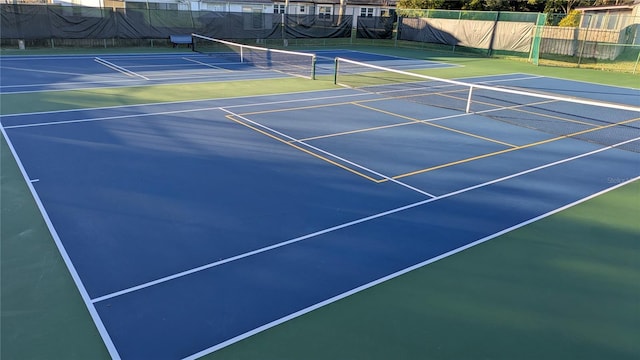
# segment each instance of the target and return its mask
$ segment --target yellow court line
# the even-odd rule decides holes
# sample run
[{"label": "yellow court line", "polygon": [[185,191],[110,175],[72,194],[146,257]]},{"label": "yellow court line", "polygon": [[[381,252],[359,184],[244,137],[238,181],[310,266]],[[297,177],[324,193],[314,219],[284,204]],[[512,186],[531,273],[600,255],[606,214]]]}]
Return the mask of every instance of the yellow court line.
[{"label": "yellow court line", "polygon": [[379,109],[372,107],[367,106],[360,104],[353,104],[358,106],[375,111],[402,118],[410,120],[416,123],[427,125],[439,128],[445,130],[461,134],[467,136],[472,137],[491,142],[511,147],[517,147],[515,145],[486,137],[479,135],[459,130],[435,123],[434,123],[429,120],[421,120],[398,114],[384,110]]},{"label": "yellow court line", "polygon": [[[428,94],[420,94],[418,95],[394,96],[389,96],[380,98],[359,100],[355,101],[349,101],[333,103],[313,105],[286,108],[265,110],[242,113],[237,114],[240,116],[246,116],[290,111],[302,110],[319,108],[336,106],[351,105],[359,103],[363,103],[370,102],[392,100],[399,99],[411,97],[424,96]],[[385,95],[384,93],[380,94],[376,93],[372,93],[378,95]],[[368,94],[373,94],[370,92],[364,92]]]},{"label": "yellow court line", "polygon": [[515,105],[511,107],[501,107],[495,104],[480,102],[486,105],[497,106],[495,109],[481,111],[475,112],[481,115],[485,113],[490,112],[505,110],[511,110],[515,111],[534,115],[572,123],[594,127],[598,127],[598,125],[591,123],[558,116],[522,109],[520,108],[522,107],[539,105],[549,103],[558,102],[555,100],[550,100],[546,101],[542,101],[534,103],[525,104],[519,105]]},{"label": "yellow court line", "polygon": [[[427,124],[427,120],[421,120],[393,113],[363,105],[358,102],[353,102],[352,105],[358,106],[372,110],[385,113],[397,117],[408,119],[408,122],[384,125],[361,129],[328,134],[290,141],[291,143],[298,142],[309,141],[333,137],[348,135],[358,133],[390,128],[409,125],[420,124]],[[470,114],[456,114],[452,115],[428,120],[429,121],[439,120],[447,118],[451,118],[464,116],[468,116]],[[441,125],[433,124],[428,124],[433,126],[445,128],[445,129],[457,132],[457,130],[447,128]],[[504,142],[503,145],[512,146],[516,146]]]},{"label": "yellow court line", "polygon": [[[565,117],[562,117],[521,109],[521,107],[534,106],[549,103],[558,102],[558,100],[546,100],[530,103],[520,104],[509,106],[499,105],[499,104],[482,101],[473,101],[473,103],[481,104],[493,107],[493,109],[474,112],[472,112],[481,115],[485,113],[504,110],[511,110],[559,120],[569,122],[585,125],[593,127],[597,127],[598,125],[582,121],[570,119]],[[451,90],[453,91],[426,93],[428,94],[421,94],[401,96],[395,98],[405,98],[431,96],[440,96],[462,101],[467,102],[467,98],[449,95],[451,93],[456,93],[463,90]]]},{"label": "yellow court line", "polygon": [[[481,101],[473,101],[476,103],[494,107],[493,109],[472,112],[481,115],[485,113],[498,111],[505,110],[511,110],[531,114],[538,116],[569,122],[585,125],[593,127],[597,127],[598,125],[586,122],[571,119],[564,117],[555,116],[550,114],[545,114],[533,111],[521,109],[523,107],[540,105],[549,103],[558,102],[558,100],[547,100],[530,103],[520,104],[510,106],[506,106],[500,105],[493,103]],[[447,95],[443,93],[441,94],[434,94],[437,95],[443,95],[442,96],[464,101],[468,99]]]},{"label": "yellow court line", "polygon": [[[246,116],[264,114],[280,112],[294,111],[299,110],[303,110],[319,108],[336,106],[351,105],[353,102],[348,101],[346,102],[342,102],[326,104],[311,105],[305,106],[295,107],[276,109],[266,110],[243,113],[237,114],[240,116]],[[383,99],[374,99],[377,100],[385,100]]]},{"label": "yellow court line", "polygon": [[[475,103],[481,104],[494,107],[494,109],[472,112],[481,115],[485,113],[506,110],[510,110],[558,120],[568,122],[584,125],[596,128],[599,126],[595,124],[571,119],[565,117],[561,117],[549,114],[545,114],[523,109],[521,107],[540,105],[548,103],[557,102],[557,100],[547,100],[538,102],[509,106],[504,106],[492,103],[481,101],[475,101]],[[432,96],[441,96],[463,101],[467,101],[468,99],[449,95],[447,94],[461,91],[459,90],[450,90],[452,91],[412,95],[408,95],[400,97],[393,97],[386,99],[374,99],[377,100],[382,100],[417,97]],[[473,134],[442,126],[443,129],[461,133],[470,136],[512,147],[518,147],[515,145],[493,139],[483,137]],[[440,125],[430,122],[437,119],[421,120],[415,119],[397,114],[387,112],[388,114],[400,117],[430,125],[440,127]],[[365,100],[353,104],[358,105],[362,102],[370,102],[375,100]],[[363,107],[382,112],[384,111],[370,107],[362,106]]]},{"label": "yellow court line", "polygon": [[[387,98],[381,100],[405,99],[410,98],[430,96],[434,96],[440,95],[447,96],[454,99],[462,100],[466,103],[467,99],[466,97],[462,98],[457,97],[444,94],[464,92],[468,95],[468,91],[460,89],[455,89],[447,91],[439,92],[432,92],[415,94],[398,96],[394,96],[392,95]],[[380,93],[385,95],[394,92],[389,90],[388,92]],[[370,102],[370,100],[362,101],[363,102]],[[424,105],[429,105],[428,103]],[[438,107],[433,105],[431,106]]]},{"label": "yellow court line", "polygon": [[[579,135],[612,127],[631,123],[640,120],[640,118],[635,118],[612,124],[602,126],[595,128],[588,129],[573,133],[532,143],[516,147],[485,154],[464,159],[427,168],[394,176],[390,178],[395,180],[439,169],[477,160],[514,151],[532,147]],[[387,179],[383,179],[381,182],[387,181]]]},{"label": "yellow court line", "polygon": [[[291,141],[286,142],[288,143],[292,143],[296,142],[314,140],[318,139],[357,133],[399,126],[409,125],[413,123],[419,123],[432,126],[457,133],[495,143],[511,147],[515,147],[516,145],[489,138],[440,125],[426,121],[421,120],[395,113],[367,106],[362,104],[364,102],[368,102],[397,99],[397,97],[388,97],[390,98],[374,99],[370,99],[366,100],[314,105],[281,109],[276,109],[253,112],[242,113],[237,115],[244,116],[289,111],[302,110],[326,107],[334,106],[353,105],[379,112],[389,115],[409,120],[409,123],[393,124],[350,131],[324,135]],[[462,114],[459,116],[466,115],[467,114]]]},{"label": "yellow court line", "polygon": [[[399,99],[408,99],[413,97],[440,96],[462,101],[466,102],[468,98],[449,95],[449,94],[463,92],[468,90],[455,89],[447,91],[399,96],[395,96],[382,93],[377,94],[387,96],[382,98],[324,104],[278,109],[267,110],[242,113],[237,115],[244,116],[280,112],[302,110],[335,106],[356,105],[363,103]],[[521,109],[522,107],[539,105],[554,102],[558,100],[547,100],[532,103],[509,106],[505,106],[493,103],[482,101],[475,101],[475,103],[494,107],[493,109],[474,112],[480,115],[485,113],[506,110],[511,110],[548,118],[575,123],[593,127],[599,126],[591,123],[552,115],[540,113],[533,111]],[[502,142],[492,139],[484,138],[484,140],[490,141],[502,144],[506,146],[517,146],[512,144]],[[428,122],[408,117],[404,117],[412,121],[416,121],[426,123]],[[402,117],[398,114],[388,113],[394,116]],[[449,129],[445,127],[444,129],[458,132],[453,129]],[[460,132],[466,135],[474,136],[468,133]],[[377,111],[380,109],[370,108]],[[477,137],[482,139],[482,137],[476,136]]]},{"label": "yellow court line", "polygon": [[[516,105],[512,107],[506,107],[495,104],[478,101],[477,103],[496,107],[496,109],[477,112],[478,114],[505,109],[513,110],[580,124],[597,127],[525,145],[515,145],[440,125],[432,122],[437,119],[421,120],[364,105],[362,103],[428,95],[440,95],[466,101],[466,99],[451,96],[441,92],[400,97],[396,96],[374,99],[314,105],[290,108],[269,110],[239,114],[241,116],[298,110],[347,105],[353,105],[409,120],[407,123],[393,124],[326,135],[297,140],[289,141],[281,138],[238,120],[231,115],[225,116],[231,120],[292,147],[373,182],[380,183],[386,182],[391,179],[395,180],[443,168],[497,155],[527,148],[563,139],[594,131],[638,121],[640,118],[632,119],[617,123],[601,126],[551,115],[547,115],[516,108],[522,106],[530,106],[553,102],[553,100],[528,104]],[[511,147],[510,148],[490,153],[456,161],[394,176],[390,178],[376,179],[330,159],[296,145],[297,142],[350,134],[407,125],[419,123],[435,127]],[[447,93],[459,92],[459,90],[452,90]],[[468,114],[459,114],[458,116],[463,116]]]},{"label": "yellow court line", "polygon": [[290,141],[290,143],[309,141],[315,140],[346,135],[377,130],[396,127],[416,124],[414,120],[409,122],[400,123],[384,125],[373,127],[342,132],[323,135]]},{"label": "yellow court line", "polygon": [[369,180],[376,183],[380,183],[388,179],[381,179],[383,180],[376,179],[364,174],[344,165],[320,155],[309,150],[296,145],[263,130],[246,123],[237,119],[232,115],[225,115],[228,119],[253,130],[292,147],[307,154],[311,155],[326,162]]}]

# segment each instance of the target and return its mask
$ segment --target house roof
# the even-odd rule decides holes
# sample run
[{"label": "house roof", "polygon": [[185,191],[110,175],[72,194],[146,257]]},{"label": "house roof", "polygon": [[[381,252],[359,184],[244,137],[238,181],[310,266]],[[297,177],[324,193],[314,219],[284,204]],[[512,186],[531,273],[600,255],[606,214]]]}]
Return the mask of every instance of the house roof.
[{"label": "house roof", "polygon": [[640,0],[635,0],[633,4],[619,5],[604,6],[582,7],[577,7],[574,9],[583,12],[587,11],[591,12],[602,11],[609,11],[613,10],[622,11],[631,11],[635,7],[640,6]]},{"label": "house roof", "polygon": [[[383,7],[388,6],[395,6],[398,0],[348,0],[347,5],[350,6],[379,6]],[[289,0],[289,4],[340,4],[340,0],[302,0],[298,1],[294,0]],[[286,0],[274,0],[273,3],[284,3]]]},{"label": "house roof", "polygon": [[267,4],[271,4],[274,2],[270,0],[202,0],[203,2],[210,3],[222,3],[226,4],[230,3],[235,4],[258,4],[262,5]]},{"label": "house roof", "polygon": [[574,9],[582,12],[589,11],[609,11],[613,10],[626,11],[630,11],[632,10],[634,6],[628,5],[622,5],[618,6],[614,6],[592,7],[586,7],[576,8]]}]

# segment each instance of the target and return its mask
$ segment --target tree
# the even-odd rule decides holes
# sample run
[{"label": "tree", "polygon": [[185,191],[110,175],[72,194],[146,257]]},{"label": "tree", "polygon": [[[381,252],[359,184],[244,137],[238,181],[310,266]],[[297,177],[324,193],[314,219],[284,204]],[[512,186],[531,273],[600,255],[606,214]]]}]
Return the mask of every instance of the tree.
[{"label": "tree", "polygon": [[546,0],[460,0],[457,9],[468,10],[477,10],[500,11],[535,12],[539,12],[543,10]]},{"label": "tree", "polygon": [[482,10],[484,9],[482,0],[466,0],[462,6],[463,11],[464,10]]},{"label": "tree", "polygon": [[611,6],[612,5],[620,5],[631,4],[635,1],[631,0],[595,0],[593,6],[607,5]]},{"label": "tree", "polygon": [[544,13],[561,13],[570,14],[571,10],[578,6],[593,6],[593,0],[550,0],[546,2]]},{"label": "tree", "polygon": [[509,10],[509,0],[485,0],[484,3],[484,9],[487,10],[492,11]]},{"label": "tree", "polygon": [[581,16],[581,12],[577,10],[573,10],[568,13],[566,17],[565,17],[559,22],[558,26],[563,27],[578,27],[580,24]]},{"label": "tree", "polygon": [[400,9],[436,9],[441,8],[445,1],[446,0],[399,0],[397,3],[397,7]]}]

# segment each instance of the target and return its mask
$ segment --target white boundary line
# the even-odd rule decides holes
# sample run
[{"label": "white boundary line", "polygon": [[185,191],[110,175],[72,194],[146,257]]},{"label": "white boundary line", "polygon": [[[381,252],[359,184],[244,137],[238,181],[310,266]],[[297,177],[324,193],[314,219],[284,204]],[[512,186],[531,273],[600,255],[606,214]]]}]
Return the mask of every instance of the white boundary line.
[{"label": "white boundary line", "polygon": [[112,359],[120,359],[120,356],[99,315],[94,305],[91,301],[90,297],[65,248],[52,223],[32,183],[10,139],[0,123],[0,131],[4,137],[11,152],[42,216],[64,262],[73,279],[74,282],[95,324]]},{"label": "white boundary line", "polygon": [[[65,124],[111,120],[141,117],[146,117],[160,115],[164,115],[188,113],[204,111],[223,110],[221,106],[215,106],[213,107],[209,107],[189,109],[183,109],[170,111],[147,113],[141,113],[91,118],[83,118],[79,119],[55,121],[49,122],[12,125],[4,126],[5,129],[11,129],[32,127],[58,125]],[[234,108],[270,105],[303,101],[322,100],[336,98],[342,98],[352,96],[361,96],[368,95],[365,93],[359,93],[359,94],[340,96],[333,96],[321,98],[287,100],[272,102],[249,104],[244,104],[227,106],[227,108]],[[49,114],[49,112],[42,113],[35,113],[32,115],[38,115]],[[53,113],[67,112],[63,110],[64,111],[53,111]],[[230,113],[239,117],[241,116]],[[327,104],[329,107],[331,104]]]},{"label": "white boundary line", "polygon": [[231,70],[223,68],[210,64],[192,59],[185,57],[181,58],[186,61],[194,63],[200,65],[212,68],[219,70],[222,70],[226,72],[234,72]]},{"label": "white boundary line", "polygon": [[[37,90],[30,90],[6,92],[0,92],[0,95],[39,93],[70,91],[82,91],[90,90],[97,91],[105,89],[124,88],[133,88],[143,86],[163,86],[186,85],[190,85],[208,83],[218,83],[232,81],[238,82],[245,81],[263,81],[280,79],[283,77],[274,77],[254,78],[250,79],[240,74],[237,75],[229,73],[222,78],[219,73],[208,76],[203,76],[195,77],[192,72],[190,77],[172,78],[166,78],[148,79],[147,81],[155,83],[134,84],[101,86],[67,88],[59,89]],[[110,82],[114,81],[89,81],[85,82],[79,82],[73,84],[96,84]],[[143,81],[130,78],[123,78],[120,82],[128,82]],[[177,82],[157,83],[157,82],[166,80],[172,81],[174,80]],[[264,73],[267,71],[257,70],[253,73]],[[201,80],[196,82],[186,81],[195,79]],[[240,78],[235,80],[232,76]],[[171,103],[171,102],[158,103],[158,104]],[[77,109],[66,109],[72,111]],[[218,99],[225,99],[223,98],[215,98]],[[216,100],[214,99],[206,99],[209,100]]]},{"label": "white boundary line", "polygon": [[[76,73],[57,71],[49,70],[33,69],[14,67],[6,66],[2,66],[0,69],[4,69],[17,70],[27,72],[41,73],[61,75],[85,76],[95,76],[100,77],[100,75],[92,75],[80,73]],[[9,86],[2,86],[8,88],[15,87],[30,86],[34,85],[11,85]]]},{"label": "white boundary line", "polygon": [[[140,81],[136,79],[118,79],[110,80],[105,78],[103,79],[98,79],[91,81],[67,82],[45,83],[36,84],[20,85],[3,85],[2,88],[4,89],[37,87],[46,86],[53,85],[51,84],[62,86],[66,85],[91,84],[114,83]],[[4,95],[17,94],[21,94],[39,92],[49,92],[70,91],[85,90],[91,88],[74,88],[72,89],[59,89],[37,90],[27,90],[11,92],[12,91],[0,93]],[[118,86],[106,86],[102,87],[96,87],[96,89],[101,88],[113,88]],[[128,85],[119,86],[119,87],[125,87]]]},{"label": "white boundary line", "polygon": [[571,82],[582,83],[584,84],[595,85],[611,87],[622,89],[626,89],[631,90],[640,91],[640,89],[636,87],[630,87],[622,86],[607,84],[593,82],[581,80],[571,79],[564,78],[546,75],[542,76],[542,77]]},{"label": "white boundary line", "polygon": [[[4,115],[0,114],[0,118],[11,117],[16,117],[38,115],[45,115],[57,113],[74,112],[128,108],[135,108],[147,106],[161,106],[178,104],[195,103],[215,101],[223,101],[245,99],[265,97],[275,97],[289,95],[291,93],[278,93],[276,94],[265,94],[241,96],[237,97],[219,98],[212,98],[196,100],[187,100],[167,102],[149,103],[125,105],[120,105],[100,107],[91,108],[71,109],[22,113],[8,114]],[[351,97],[365,97],[370,94],[359,92],[355,92],[350,94],[334,95],[321,97],[301,98],[297,99],[285,100],[257,103],[242,104],[225,106],[225,108],[231,108],[257,106],[305,101],[324,100],[329,99]],[[332,89],[311,90],[294,94],[329,92],[345,92],[346,88],[336,88]]]},{"label": "white boundary line", "polygon": [[447,198],[480,188],[547,168],[589,156],[621,146],[636,141],[640,141],[640,136],[633,139],[578,155],[546,164],[513,174],[445,194],[432,198],[420,201],[372,215],[338,225],[305,235],[248,252],[207,264],[158,279],[109,294],[108,294],[90,300],[95,303],[99,302],[146,288],[218,266],[275,249],[348,227],[393,214],[417,207],[432,202]]},{"label": "white boundary line", "polygon": [[[137,117],[141,117],[157,115],[176,114],[203,111],[220,110],[220,106],[174,110],[170,111],[147,113],[139,114],[118,115],[103,117],[78,119],[70,120],[66,120],[47,122],[5,126],[6,129],[29,127],[44,126],[73,123],[110,120]],[[345,95],[320,97],[316,98],[308,98],[276,101],[260,103],[244,104],[225,106],[225,108],[237,108],[281,104],[333,99],[338,98],[342,99],[346,97],[366,97],[372,94],[360,92],[360,93]],[[143,104],[145,105],[124,106],[90,109],[64,110],[47,112],[27,113],[22,114],[0,115],[0,119],[4,117],[13,117],[33,115],[44,115],[58,113],[108,109],[112,109],[142,106],[152,106],[156,105],[161,106],[169,104],[178,104],[186,102],[174,102],[176,103]],[[209,100],[201,101],[217,101],[218,99]],[[327,106],[333,105],[330,102]]]},{"label": "white boundary line", "polygon": [[[517,74],[520,75],[524,75],[524,77],[513,78],[501,79],[489,80],[478,82],[478,84],[488,84],[504,82],[513,81],[531,80],[534,79],[544,78],[544,76],[540,76],[521,74]],[[522,87],[519,88],[522,89]]]},{"label": "white boundary line", "polygon": [[[174,104],[195,103],[199,102],[228,100],[267,96],[272,95],[251,95],[253,96],[214,99],[193,100],[159,103],[152,103],[129,105],[121,105],[109,107],[103,107],[83,109],[56,110],[51,111],[0,115],[0,119],[4,117],[16,117],[38,115],[43,115],[59,113],[114,109],[125,108],[133,108],[145,106],[162,106]],[[131,115],[120,115],[108,117],[89,118],[81,119],[57,121],[19,125],[14,125],[4,126],[8,129],[26,127],[42,126],[83,122],[109,120],[142,116],[185,113],[197,111],[207,111],[223,108],[220,106],[209,107],[160,112]],[[348,97],[366,97],[372,95],[365,92],[358,92],[353,94],[296,99],[247,104],[243,104],[224,106],[226,109],[259,106],[292,103],[333,99],[337,98],[342,99]],[[326,90],[313,90],[308,92],[312,93],[327,91],[339,91],[345,89],[328,89]],[[282,96],[287,94],[285,92],[280,94],[275,94],[275,96]],[[492,80],[496,82],[501,80]]]},{"label": "white boundary line", "polygon": [[[341,299],[396,277],[487,241],[506,233],[610,191],[639,179],[639,176],[565,206],[534,218],[431,259],[374,281],[299,311],[216,345],[190,356],[184,359],[194,359],[208,354],[284,322]],[[67,267],[112,358],[119,359],[119,355],[94,305],[101,298],[91,300],[56,231],[32,183],[15,149],[3,126],[0,123],[0,130],[5,139],[25,181],[43,217],[61,255]],[[538,170],[614,148],[640,139],[636,138],[614,145],[538,167],[463,189],[434,198],[411,204],[317,232],[310,234],[265,248],[190,270],[189,274],[215,266],[300,241],[326,233],[408,209],[495,183]],[[170,103],[151,103],[146,104],[115,106],[94,109],[101,109],[170,104]],[[153,283],[159,283],[183,276],[188,275],[186,271],[172,276],[157,280]],[[41,114],[72,111],[86,111],[92,109],[74,109],[49,112],[41,112]],[[171,103],[182,103],[195,101],[180,101]],[[19,116],[27,114],[13,114],[8,116]],[[132,290],[127,292],[134,291],[143,287],[139,286]],[[256,104],[248,104],[236,106],[252,106]],[[199,101],[209,101],[217,99],[196,100]],[[122,292],[113,294],[121,295]],[[318,92],[313,90],[309,92]]]},{"label": "white boundary line", "polygon": [[135,76],[141,78],[145,80],[150,80],[150,79],[142,75],[125,68],[112,63],[108,61],[102,59],[98,57],[97,56],[94,60],[100,64],[129,76]]},{"label": "white boundary line", "polygon": [[[96,326],[112,358],[119,359],[119,355],[95,307],[94,303],[100,301],[144,288],[207,269],[216,266],[277,248],[344,228],[422,205],[428,203],[519,176],[614,148],[640,139],[636,138],[610,146],[569,158],[547,164],[521,172],[429,199],[418,202],[343,224],[287,241],[212,263],[167,277],[91,300],[61,241],[20,160],[4,128],[0,124],[0,130],[5,138],[10,149],[31,192],[63,259],[73,278]],[[512,230],[613,189],[639,179],[638,177],[556,210],[505,230],[419,264],[357,288],[292,314],[216,345],[186,358],[193,359],[215,351],[257,333],[335,301],[410,271],[491,239],[499,235]]]},{"label": "white boundary line", "polygon": [[[211,101],[216,101],[242,99],[270,96],[281,96],[290,95],[290,93],[277,93],[275,94],[252,95],[223,98],[212,98],[196,100],[187,100],[164,102],[135,104],[76,109],[70,109],[36,112],[8,114],[4,115],[0,114],[0,118],[7,117],[16,117],[34,115],[58,113],[88,111],[106,109],[131,108],[146,106],[161,106],[174,104],[195,103]],[[365,96],[368,94],[359,92],[358,93],[335,96],[329,96],[308,98],[277,101],[271,102],[247,104],[225,106],[226,108],[247,107],[257,105],[264,105],[304,101],[308,101],[347,97],[356,97]],[[345,91],[345,88],[311,90],[294,93],[296,94],[330,92],[341,91]],[[95,87],[93,88],[63,89],[49,90],[50,91],[69,91],[113,88],[111,87]],[[13,94],[42,92],[38,90],[36,91],[10,92],[6,95]],[[484,76],[478,76],[474,77],[466,77],[462,79],[474,79],[481,78]],[[175,84],[160,84],[156,86],[176,85],[180,85],[180,82]],[[108,82],[131,81],[136,81],[126,79],[124,80],[114,80]],[[515,75],[520,73],[504,74],[502,75]],[[117,87],[128,87],[126,86],[114,86]],[[498,79],[490,81],[500,81]],[[96,83],[94,82],[86,82],[89,83]],[[194,84],[192,83],[184,83],[187,84]]]},{"label": "white boundary line", "polygon": [[[405,57],[386,54],[358,50],[348,49],[340,48],[342,49],[320,50],[312,50],[316,52],[316,55],[323,53],[334,53],[338,52],[349,53],[357,53],[369,55],[380,56],[388,58],[391,62],[393,59],[404,60],[409,60],[419,62],[419,61],[431,63],[442,64],[449,64],[431,60]],[[451,64],[451,67],[461,67],[461,65]],[[325,58],[329,58],[333,59],[336,56],[330,57],[324,56]],[[363,60],[364,62],[373,60]],[[372,61],[378,61],[378,59]],[[384,61],[383,59],[379,61]]]},{"label": "white boundary line", "polygon": [[[71,109],[48,111],[0,115],[0,118],[5,117],[9,117],[66,112],[72,112],[92,110],[122,108],[130,107],[149,106],[154,105],[158,106],[185,103],[195,103],[209,101],[231,100],[267,96],[282,96],[291,94],[289,93],[277,93],[275,94],[252,95],[222,98],[212,98],[196,100],[187,100],[163,102],[122,105],[76,109]],[[0,94],[10,95],[15,94],[47,92],[75,91],[84,90],[96,90],[127,87],[135,87],[140,85],[121,85],[123,86],[85,87],[68,89],[34,90],[10,92],[1,92]],[[335,88],[333,89],[319,89],[297,92],[295,94],[341,91],[346,88]],[[121,79],[119,80],[111,80],[83,82],[80,84],[87,84],[113,82],[131,82],[137,80],[131,79]],[[167,86],[193,84],[194,83],[172,83],[168,84],[158,84],[154,86]],[[474,76],[472,77],[466,77],[461,79],[476,79],[491,76]],[[342,95],[342,97],[353,96],[364,96],[365,94],[357,93],[359,94]],[[42,84],[38,85],[24,85],[25,87],[34,86],[51,85],[49,84]],[[253,81],[270,80],[274,78],[266,79],[254,79]],[[512,73],[510,74],[500,74],[506,76],[518,74],[521,73]],[[64,85],[78,84],[74,83],[61,83]],[[13,87],[19,87],[23,85],[17,85]],[[316,98],[309,98],[308,100],[313,100]],[[209,82],[206,79],[203,83]],[[233,106],[226,106],[225,107],[230,108]],[[250,81],[252,80],[240,80],[243,81]],[[289,100],[292,101],[301,101],[299,100]],[[490,80],[494,82],[499,80]],[[242,105],[246,107],[251,105]],[[322,99],[330,97],[323,97]]]},{"label": "white boundary line", "polygon": [[6,129],[24,128],[31,127],[46,126],[66,124],[77,123],[111,120],[133,118],[141,117],[139,118],[161,115],[180,114],[185,113],[216,110],[221,109],[218,107],[211,107],[209,108],[185,109],[162,112],[132,114],[124,115],[119,115],[103,117],[56,121],[44,123],[36,123],[5,126]]},{"label": "white boundary line", "polygon": [[[64,82],[15,85],[6,85],[1,87],[2,90],[6,89],[21,88],[26,89],[54,85],[60,86],[65,85],[74,85],[77,87],[67,88],[26,90],[18,91],[1,91],[0,94],[23,94],[43,92],[77,91],[82,90],[94,90],[141,86],[146,84],[136,83],[139,79],[128,78],[112,80],[113,77],[96,74],[79,74],[67,73],[71,75],[95,76],[98,79],[86,81]],[[166,77],[159,77],[145,80],[155,82],[154,86],[178,85],[193,84],[193,82],[185,82],[188,80],[199,79],[197,83],[208,82],[218,82],[232,80],[236,81],[259,80],[267,80],[258,78],[252,79],[247,79],[246,76],[234,71],[213,66],[214,65],[199,62],[195,60],[183,58],[192,62],[194,66],[199,64],[225,71],[225,75],[224,80],[220,80],[220,73],[205,72],[204,68],[200,71],[197,69],[189,71],[185,69],[183,64],[182,68],[161,72]],[[252,73],[272,73],[271,71],[265,70],[256,70]],[[239,80],[234,80],[231,74],[241,79]],[[164,81],[169,81],[169,83],[160,83]],[[154,67],[149,65],[143,68]],[[32,70],[34,71],[45,72],[41,70]],[[124,73],[117,69],[113,69],[119,72]],[[274,76],[268,79],[276,79]],[[98,85],[103,83],[103,87]],[[135,67],[144,67],[142,66],[132,66]],[[159,67],[165,65],[156,65]],[[24,69],[14,68],[18,70]]]},{"label": "white boundary line", "polygon": [[491,91],[525,96],[553,100],[558,100],[576,104],[591,105],[624,110],[640,112],[640,106],[607,102],[596,100],[574,97],[544,94],[531,91],[526,91],[511,89],[507,89],[499,87],[492,87],[476,83],[465,82],[458,80],[443,79],[425,75],[387,68],[371,64],[353,61],[348,59],[336,58],[336,61],[344,63],[373,69],[403,75],[410,76],[417,79],[431,80],[445,83],[451,85],[458,85],[470,90],[473,89],[481,89]]},{"label": "white boundary line", "polygon": [[622,183],[559,208],[510,227],[453,250],[381,278],[368,283],[323,301],[276,320],[261,326],[211,347],[186,357],[182,360],[193,360],[209,354],[261,332],[327,305],[362,291],[420,268],[473,247],[493,239],[499,236],[520,228],[547,217],[620,187],[639,179],[640,176]]},{"label": "white boundary line", "polygon": [[[30,55],[26,56],[20,55],[1,55],[0,57],[4,62],[5,60],[12,61],[29,61],[34,60],[38,61],[45,60],[54,60],[58,61],[62,59],[86,59],[91,60],[100,55],[104,56],[106,54],[100,53],[86,54],[80,55],[70,54],[48,55]],[[166,53],[128,53],[108,54],[109,57],[127,58],[128,57],[145,59],[146,58],[156,58],[165,57],[170,58],[182,56],[186,54],[194,54],[190,51],[186,52]]]},{"label": "white boundary line", "polygon": [[436,196],[432,194],[409,185],[378,172],[343,158],[339,156],[314,146],[295,138],[259,123],[253,121],[243,116],[234,113],[222,107],[221,110],[233,116],[243,120],[255,126],[259,127],[284,138],[288,139],[297,144],[299,144],[318,152],[365,171],[380,177],[414,191],[427,196],[434,199]]},{"label": "white boundary line", "polygon": [[[640,92],[640,89],[638,88],[619,86],[609,84],[597,83],[586,81],[556,77],[545,75],[533,75],[524,73],[521,75],[529,75],[529,77],[523,78],[515,78],[510,80],[518,81],[532,79],[541,78],[545,78],[567,82],[572,83],[578,83],[590,85],[595,85],[604,87],[608,87],[626,90],[632,90]],[[514,89],[532,89],[526,87],[514,85]],[[634,106],[636,106],[632,104],[622,103],[617,104],[624,104]],[[627,95],[632,96],[634,95],[628,94],[619,94],[625,96]],[[594,99],[594,101],[602,101],[604,100]],[[511,89],[508,86],[507,89]],[[587,99],[592,99],[590,98],[584,98]]]}]

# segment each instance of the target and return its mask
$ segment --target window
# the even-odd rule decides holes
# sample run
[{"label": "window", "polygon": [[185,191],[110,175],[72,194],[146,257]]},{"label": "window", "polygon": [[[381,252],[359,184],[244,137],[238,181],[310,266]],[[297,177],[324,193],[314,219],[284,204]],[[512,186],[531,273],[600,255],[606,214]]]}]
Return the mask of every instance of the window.
[{"label": "window", "polygon": [[147,9],[147,5],[145,3],[133,2],[127,2],[126,4],[126,8],[129,9]]},{"label": "window", "polygon": [[178,4],[176,3],[156,3],[152,2],[142,3],[128,2],[127,5],[128,8],[137,8],[153,10],[178,10]]},{"label": "window", "polygon": [[381,9],[381,13],[380,16],[383,17],[394,17],[395,19],[395,9]]},{"label": "window", "polygon": [[332,7],[330,6],[319,6],[318,17],[321,19],[331,19],[332,11]]},{"label": "window", "polygon": [[283,4],[274,4],[274,14],[284,14],[285,12],[285,5]]},{"label": "window", "polygon": [[243,7],[242,10],[244,17],[244,29],[250,30],[251,29],[260,29],[264,28],[264,23],[263,19],[262,8],[256,7]]},{"label": "window", "polygon": [[615,14],[608,14],[608,18],[607,25],[606,29],[610,30],[614,30],[618,29],[618,21],[619,15]]},{"label": "window", "polygon": [[64,15],[84,17],[88,18],[90,17],[99,18],[103,17],[102,8],[84,6],[75,3],[71,6],[62,6],[62,11]]},{"label": "window", "polygon": [[374,12],[374,8],[368,8],[362,7],[360,10],[360,16],[363,17],[373,17]]},{"label": "window", "polygon": [[302,13],[306,12],[304,11],[306,10],[304,5],[301,5],[299,8],[299,12]]},{"label": "window", "polygon": [[227,12],[228,10],[225,4],[213,3],[206,3],[202,2],[200,6],[202,10],[206,10],[218,12]]}]

